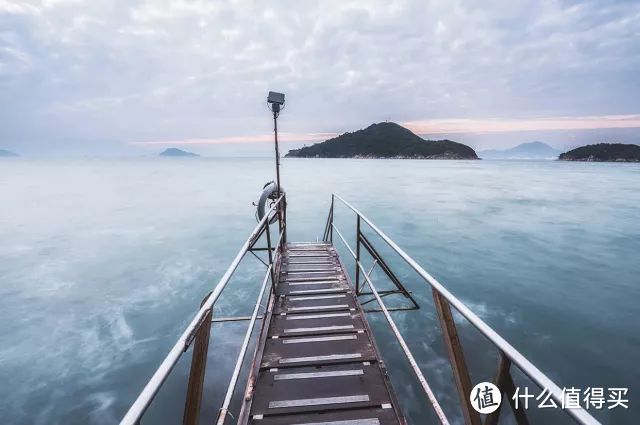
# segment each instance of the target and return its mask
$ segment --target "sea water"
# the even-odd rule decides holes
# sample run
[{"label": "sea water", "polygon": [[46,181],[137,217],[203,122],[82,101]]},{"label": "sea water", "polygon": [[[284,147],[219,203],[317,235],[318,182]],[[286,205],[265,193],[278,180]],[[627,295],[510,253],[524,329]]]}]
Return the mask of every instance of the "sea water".
[{"label": "sea water", "polygon": [[[203,297],[213,288],[256,223],[253,204],[262,186],[275,175],[273,161],[266,158],[176,158],[41,160],[19,158],[0,161],[0,416],[2,424],[112,424],[120,419],[192,317]],[[640,186],[640,166],[634,164],[573,163],[553,161],[452,161],[284,159],[281,178],[288,197],[289,240],[321,239],[332,193],[337,192],[364,213],[477,314],[562,387],[628,387],[629,408],[590,410],[604,424],[640,423]],[[420,304],[420,310],[392,314],[452,423],[462,423],[461,414],[429,287],[365,227],[367,233]],[[414,424],[430,423],[435,417],[381,314],[372,312],[369,318],[403,411]],[[213,324],[202,423],[211,423],[224,394],[247,323]],[[265,269],[260,262],[249,255],[221,298],[215,315],[249,314]],[[190,352],[181,360],[149,411],[146,423],[168,424],[181,422]],[[455,316],[473,382],[493,380],[498,360],[496,351],[472,326]],[[336,224],[353,245],[356,219],[348,209],[336,204]],[[544,423],[572,423],[560,411],[541,411],[532,404],[527,413]],[[539,395],[539,389],[513,367],[515,384]],[[335,241],[351,274],[354,266],[337,236]],[[382,273],[373,272],[380,288],[391,288]],[[388,297],[389,305],[403,306],[402,297]],[[504,423],[514,423],[508,408],[503,408]]]}]

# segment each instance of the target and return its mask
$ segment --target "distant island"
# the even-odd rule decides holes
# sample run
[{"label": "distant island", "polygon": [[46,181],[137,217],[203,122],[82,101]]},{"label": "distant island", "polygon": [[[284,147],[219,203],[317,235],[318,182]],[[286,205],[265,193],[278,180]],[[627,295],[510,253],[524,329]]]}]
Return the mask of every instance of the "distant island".
[{"label": "distant island", "polygon": [[518,145],[512,148],[504,150],[485,150],[479,152],[479,156],[484,159],[555,159],[563,152],[556,149],[543,142],[535,141],[534,142],[524,143]]},{"label": "distant island", "polygon": [[580,147],[561,154],[558,159],[564,161],[577,161],[600,162],[640,162],[640,146],[633,144],[607,143],[602,143],[598,144],[590,145]]},{"label": "distant island", "polygon": [[7,150],[1,149],[0,150],[0,157],[16,157],[19,156],[15,153]]},{"label": "distant island", "polygon": [[413,159],[479,159],[474,150],[468,146],[448,140],[424,140],[409,130],[395,123],[389,122],[384,122],[371,125],[365,129],[356,131],[352,133],[348,132],[339,136],[311,146],[291,150],[284,156],[291,158],[390,158]]},{"label": "distant island", "polygon": [[200,156],[200,155],[190,152],[176,148],[168,148],[159,154],[160,156],[177,157],[195,157]]}]

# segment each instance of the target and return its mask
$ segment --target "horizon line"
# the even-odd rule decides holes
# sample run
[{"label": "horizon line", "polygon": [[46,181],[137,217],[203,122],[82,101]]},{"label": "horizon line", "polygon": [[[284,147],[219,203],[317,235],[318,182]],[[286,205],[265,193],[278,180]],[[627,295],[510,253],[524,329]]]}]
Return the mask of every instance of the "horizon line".
[{"label": "horizon line", "polygon": [[[454,118],[399,121],[400,125],[421,136],[430,135],[465,134],[488,134],[511,133],[538,131],[566,131],[631,128],[640,128],[640,114],[628,114],[626,115],[607,115],[597,116],[561,117],[523,119],[502,119],[498,118],[480,119]],[[126,144],[140,146],[175,145],[204,145],[272,142],[274,133],[267,133],[242,136],[235,136],[191,138],[168,140],[132,141]],[[298,133],[283,132],[279,134],[279,142],[317,142],[336,137],[345,133],[329,132],[320,132]]]}]

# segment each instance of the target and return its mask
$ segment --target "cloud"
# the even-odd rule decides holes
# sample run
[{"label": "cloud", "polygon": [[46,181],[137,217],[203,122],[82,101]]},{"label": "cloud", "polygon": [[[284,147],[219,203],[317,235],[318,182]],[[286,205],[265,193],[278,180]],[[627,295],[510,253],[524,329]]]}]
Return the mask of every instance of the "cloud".
[{"label": "cloud", "polygon": [[[138,141],[130,142],[128,144],[142,146],[165,145],[210,145],[236,143],[252,143],[263,142],[272,143],[274,139],[273,134],[255,134],[257,135],[223,137],[217,138],[195,139],[166,140],[148,141]],[[278,138],[279,142],[314,142],[323,141],[337,136],[337,133],[279,133]]]},{"label": "cloud", "polygon": [[30,68],[31,59],[27,53],[11,45],[0,46],[0,78],[3,76],[8,77],[14,75],[19,75],[25,73]]},{"label": "cloud", "polygon": [[640,115],[616,115],[612,116],[557,117],[551,118],[510,120],[506,119],[490,119],[486,120],[470,119],[442,119],[413,121],[403,123],[406,127],[419,134],[442,134],[465,133],[497,133],[527,131],[587,130],[600,129],[611,129],[640,128]]},{"label": "cloud", "polygon": [[14,1],[10,0],[0,0],[0,14],[12,14],[16,15],[29,14],[36,14],[40,12],[40,9],[33,5]]},{"label": "cloud", "polygon": [[640,67],[640,4],[636,2],[588,1],[577,4],[558,0],[517,2],[501,0],[489,6],[466,1],[341,1],[256,3],[243,1],[165,0],[92,0],[0,1],[0,102],[13,106],[0,112],[0,126],[10,143],[37,144],[44,138],[63,147],[68,139],[93,143],[166,140],[241,140],[269,133],[271,124],[263,99],[270,88],[287,93],[287,108],[282,117],[283,130],[289,134],[338,133],[388,119],[418,125],[522,126],[533,128],[556,121],[565,126],[582,118],[640,114],[640,88],[637,77]]},{"label": "cloud", "polygon": [[[417,134],[428,135],[483,134],[525,132],[545,132],[579,130],[633,129],[640,128],[640,115],[619,115],[613,116],[564,117],[520,120],[498,119],[481,120],[477,119],[461,119],[457,118],[425,120],[405,122],[400,123]],[[273,142],[273,133],[236,136],[213,138],[181,139],[170,140],[136,141],[130,142],[128,144],[142,146],[165,145],[216,145],[214,144]],[[337,136],[341,133],[285,133],[279,133],[279,142],[320,142]]]}]

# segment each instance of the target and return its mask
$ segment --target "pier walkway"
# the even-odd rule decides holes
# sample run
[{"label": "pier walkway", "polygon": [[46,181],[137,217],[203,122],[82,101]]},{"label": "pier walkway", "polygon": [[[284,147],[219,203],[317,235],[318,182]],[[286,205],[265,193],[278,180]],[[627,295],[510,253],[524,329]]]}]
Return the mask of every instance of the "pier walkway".
[{"label": "pier walkway", "polygon": [[[212,322],[249,321],[215,424],[223,425],[407,425],[395,398],[381,354],[377,348],[363,308],[367,303],[376,302],[365,311],[382,313],[435,414],[434,418],[413,418],[413,424],[434,423],[451,424],[437,399],[443,395],[434,393],[390,312],[415,311],[420,308],[402,282],[371,241],[382,242],[417,275],[418,279],[414,286],[422,281],[431,291],[458,398],[461,417],[465,425],[497,425],[507,407],[518,425],[527,425],[531,422],[524,409],[509,402],[483,418],[472,406],[470,395],[476,381],[471,379],[454,317],[454,312],[492,345],[499,362],[493,381],[502,394],[502,400],[512,400],[515,384],[511,373],[515,369],[533,385],[548,392],[558,406],[564,401],[563,390],[465,305],[356,208],[334,193],[321,243],[287,243],[286,204],[283,193],[260,218],[258,223],[210,294],[206,296],[197,312],[122,419],[120,425],[139,425],[147,422],[143,416],[180,359],[191,347],[190,368],[184,403],[183,425],[196,425],[210,421],[211,417],[200,417],[205,382]],[[251,317],[213,318],[213,309],[242,261],[250,253],[267,266]],[[356,245],[353,249],[334,221],[334,207],[338,202],[355,214]],[[333,244],[334,238],[342,243],[356,264],[353,284]],[[583,425],[601,425],[585,408],[561,410],[576,423]],[[370,275],[376,266],[396,288],[378,291]],[[395,304],[389,309],[382,298],[395,295],[407,305]],[[253,360],[247,359],[249,345],[254,342]],[[242,372],[245,359],[250,367],[247,378]],[[238,383],[246,383],[245,391],[235,391]],[[269,229],[277,224],[278,234]]]},{"label": "pier walkway", "polygon": [[388,377],[359,303],[334,247],[329,243],[293,243],[285,246],[270,315],[267,315],[264,329],[269,329],[261,338],[252,374],[255,381],[252,394],[247,394],[251,414],[245,415],[246,423],[258,425],[381,425],[405,423],[394,397]]}]

